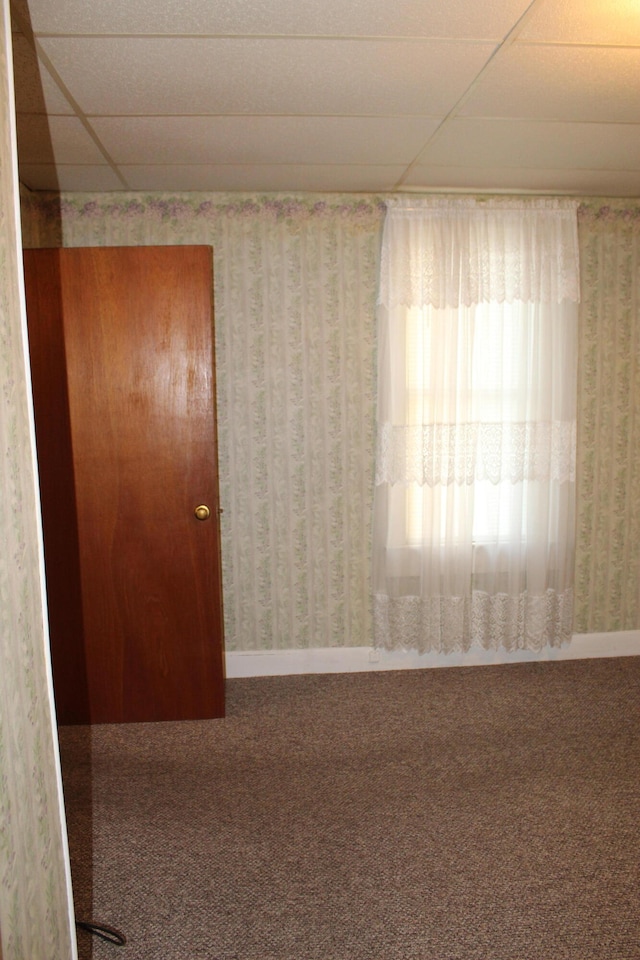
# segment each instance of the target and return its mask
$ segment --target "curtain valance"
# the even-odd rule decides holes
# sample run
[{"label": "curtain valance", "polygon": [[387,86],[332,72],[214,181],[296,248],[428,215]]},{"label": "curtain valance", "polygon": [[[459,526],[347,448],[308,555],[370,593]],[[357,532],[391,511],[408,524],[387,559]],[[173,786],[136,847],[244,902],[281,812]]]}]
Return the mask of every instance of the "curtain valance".
[{"label": "curtain valance", "polygon": [[468,198],[400,198],[388,200],[383,239],[378,303],[389,309],[400,306],[445,308],[490,302],[525,302],[556,303],[579,300],[579,270],[576,201],[567,199],[513,200],[479,200]]}]

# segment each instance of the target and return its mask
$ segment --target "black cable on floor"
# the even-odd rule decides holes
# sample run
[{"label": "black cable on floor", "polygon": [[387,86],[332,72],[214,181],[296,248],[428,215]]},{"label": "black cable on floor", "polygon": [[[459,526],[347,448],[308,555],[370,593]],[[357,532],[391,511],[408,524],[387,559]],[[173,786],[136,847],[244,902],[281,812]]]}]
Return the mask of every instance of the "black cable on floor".
[{"label": "black cable on floor", "polygon": [[124,946],[126,943],[126,937],[118,930],[109,926],[91,921],[76,921],[76,926],[80,929],[84,930],[92,934],[109,943],[119,946]]}]

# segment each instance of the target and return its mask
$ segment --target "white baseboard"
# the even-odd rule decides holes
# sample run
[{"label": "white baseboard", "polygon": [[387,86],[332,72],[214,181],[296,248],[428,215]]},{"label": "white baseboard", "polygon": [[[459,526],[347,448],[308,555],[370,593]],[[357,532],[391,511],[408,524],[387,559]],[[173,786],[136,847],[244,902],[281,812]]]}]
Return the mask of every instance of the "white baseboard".
[{"label": "white baseboard", "polygon": [[570,644],[561,648],[548,648],[538,653],[527,651],[485,651],[477,647],[463,654],[419,654],[413,651],[377,651],[369,647],[317,648],[304,650],[252,651],[226,652],[226,677],[230,678],[325,673],[342,673],[387,670],[436,668],[456,666],[468,666],[607,657],[640,656],[640,630],[619,632],[574,635]]}]

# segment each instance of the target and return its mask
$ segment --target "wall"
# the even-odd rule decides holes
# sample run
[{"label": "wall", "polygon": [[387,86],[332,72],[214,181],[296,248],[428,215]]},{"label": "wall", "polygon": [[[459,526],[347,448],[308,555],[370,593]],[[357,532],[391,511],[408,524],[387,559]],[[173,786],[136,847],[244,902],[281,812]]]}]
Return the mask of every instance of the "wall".
[{"label": "wall", "polygon": [[[225,621],[227,649],[233,652],[365,647],[371,643],[369,598],[370,522],[374,445],[376,267],[383,215],[382,198],[373,196],[285,196],[118,194],[92,196],[68,194],[61,197],[25,196],[29,246],[210,242],[215,247],[218,398],[222,487]],[[630,631],[640,628],[640,391],[632,389],[638,381],[638,246],[640,206],[595,200],[581,205],[579,215],[582,275],[578,449],[579,468],[575,630],[579,633]]]},{"label": "wall", "polygon": [[603,201],[584,204],[580,210],[579,229],[581,265],[580,361],[579,376],[577,540],[576,579],[576,630],[583,632],[632,630],[640,625],[640,203]]},{"label": "wall", "polygon": [[374,433],[374,300],[382,206],[374,198],[254,197],[191,194],[179,198],[156,195],[64,196],[61,229],[57,198],[24,200],[29,223],[28,245],[48,245],[62,236],[65,245],[208,243],[214,246],[217,373],[225,631],[227,651],[369,645],[371,636],[369,575]]},{"label": "wall", "polygon": [[5,960],[68,960],[76,955],[66,837],[53,709],[49,656],[44,610],[43,571],[29,378],[25,354],[26,331],[20,257],[15,134],[8,2],[0,3],[0,539],[0,904],[1,954]]}]

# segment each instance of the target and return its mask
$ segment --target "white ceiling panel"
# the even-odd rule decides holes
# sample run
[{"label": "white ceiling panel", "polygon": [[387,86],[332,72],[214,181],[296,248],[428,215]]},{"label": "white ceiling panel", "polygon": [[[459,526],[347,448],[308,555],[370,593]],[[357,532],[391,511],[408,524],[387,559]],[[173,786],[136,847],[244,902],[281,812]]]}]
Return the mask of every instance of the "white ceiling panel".
[{"label": "white ceiling panel", "polygon": [[465,0],[400,0],[394,3],[384,0],[259,0],[186,0],[160,3],[155,0],[111,0],[99,3],[89,3],[85,0],[30,0],[29,5],[33,30],[42,33],[83,34],[264,35],[367,36],[501,39],[529,5],[530,0],[493,0],[489,4]]},{"label": "white ceiling panel", "polygon": [[79,119],[65,116],[20,115],[17,119],[17,131],[20,153],[25,163],[38,163],[45,159],[58,163],[93,164],[104,164],[106,159]]},{"label": "white ceiling panel", "polygon": [[32,190],[94,192],[98,193],[123,190],[123,183],[109,166],[98,166],[33,164],[24,164],[21,168],[21,176],[28,187]]},{"label": "white ceiling panel", "polygon": [[520,34],[520,39],[553,42],[592,44],[640,45],[640,8],[637,0],[556,0],[539,4],[535,12]]},{"label": "white ceiling panel", "polygon": [[606,170],[561,170],[526,168],[480,168],[470,165],[466,167],[435,167],[415,166],[408,175],[403,186],[415,189],[480,193],[486,192],[497,193],[507,192],[524,194],[535,193],[573,195],[595,197],[607,196],[614,197],[639,196],[640,179],[637,173],[621,172]]},{"label": "white ceiling panel", "polygon": [[513,120],[458,119],[445,126],[441,133],[419,156],[418,163],[424,165],[442,165],[467,166],[471,156],[476,167],[536,167],[562,169],[595,169],[609,167],[620,170],[640,170],[640,126],[631,124],[600,124]]},{"label": "white ceiling panel", "polygon": [[45,67],[40,64],[31,43],[22,34],[14,38],[13,48],[14,70],[20,81],[16,86],[16,108],[19,113],[44,114],[73,114],[73,109],[58,87],[53,81]]},{"label": "white ceiling panel", "polygon": [[[640,196],[640,0],[306,0],[11,0],[12,21],[20,33],[14,38],[20,175],[26,185],[39,190],[57,179],[64,190],[291,190],[381,192],[409,189],[563,193]],[[48,127],[29,118],[48,118]]]},{"label": "white ceiling panel", "polygon": [[86,114],[230,114],[436,115],[451,109],[489,57],[494,47],[487,43],[306,40],[93,39],[68,39],[44,38],[41,44],[68,89]]},{"label": "white ceiling panel", "polygon": [[602,47],[514,44],[494,66],[487,72],[461,109],[460,114],[466,116],[540,118],[581,121],[616,122],[638,122],[640,98],[640,49],[619,49]]},{"label": "white ceiling panel", "polygon": [[275,192],[293,190],[315,192],[365,192],[392,191],[405,166],[391,166],[387,167],[369,166],[268,165],[257,167],[253,165],[238,165],[216,166],[197,165],[192,167],[182,166],[125,166],[121,168],[129,188],[136,190],[182,191],[186,190],[205,191],[240,191]]},{"label": "white ceiling panel", "polygon": [[114,117],[93,119],[92,126],[110,156],[118,164],[227,164],[232,163],[373,164],[408,164],[435,130],[436,121],[427,118],[313,117],[235,117]]}]

